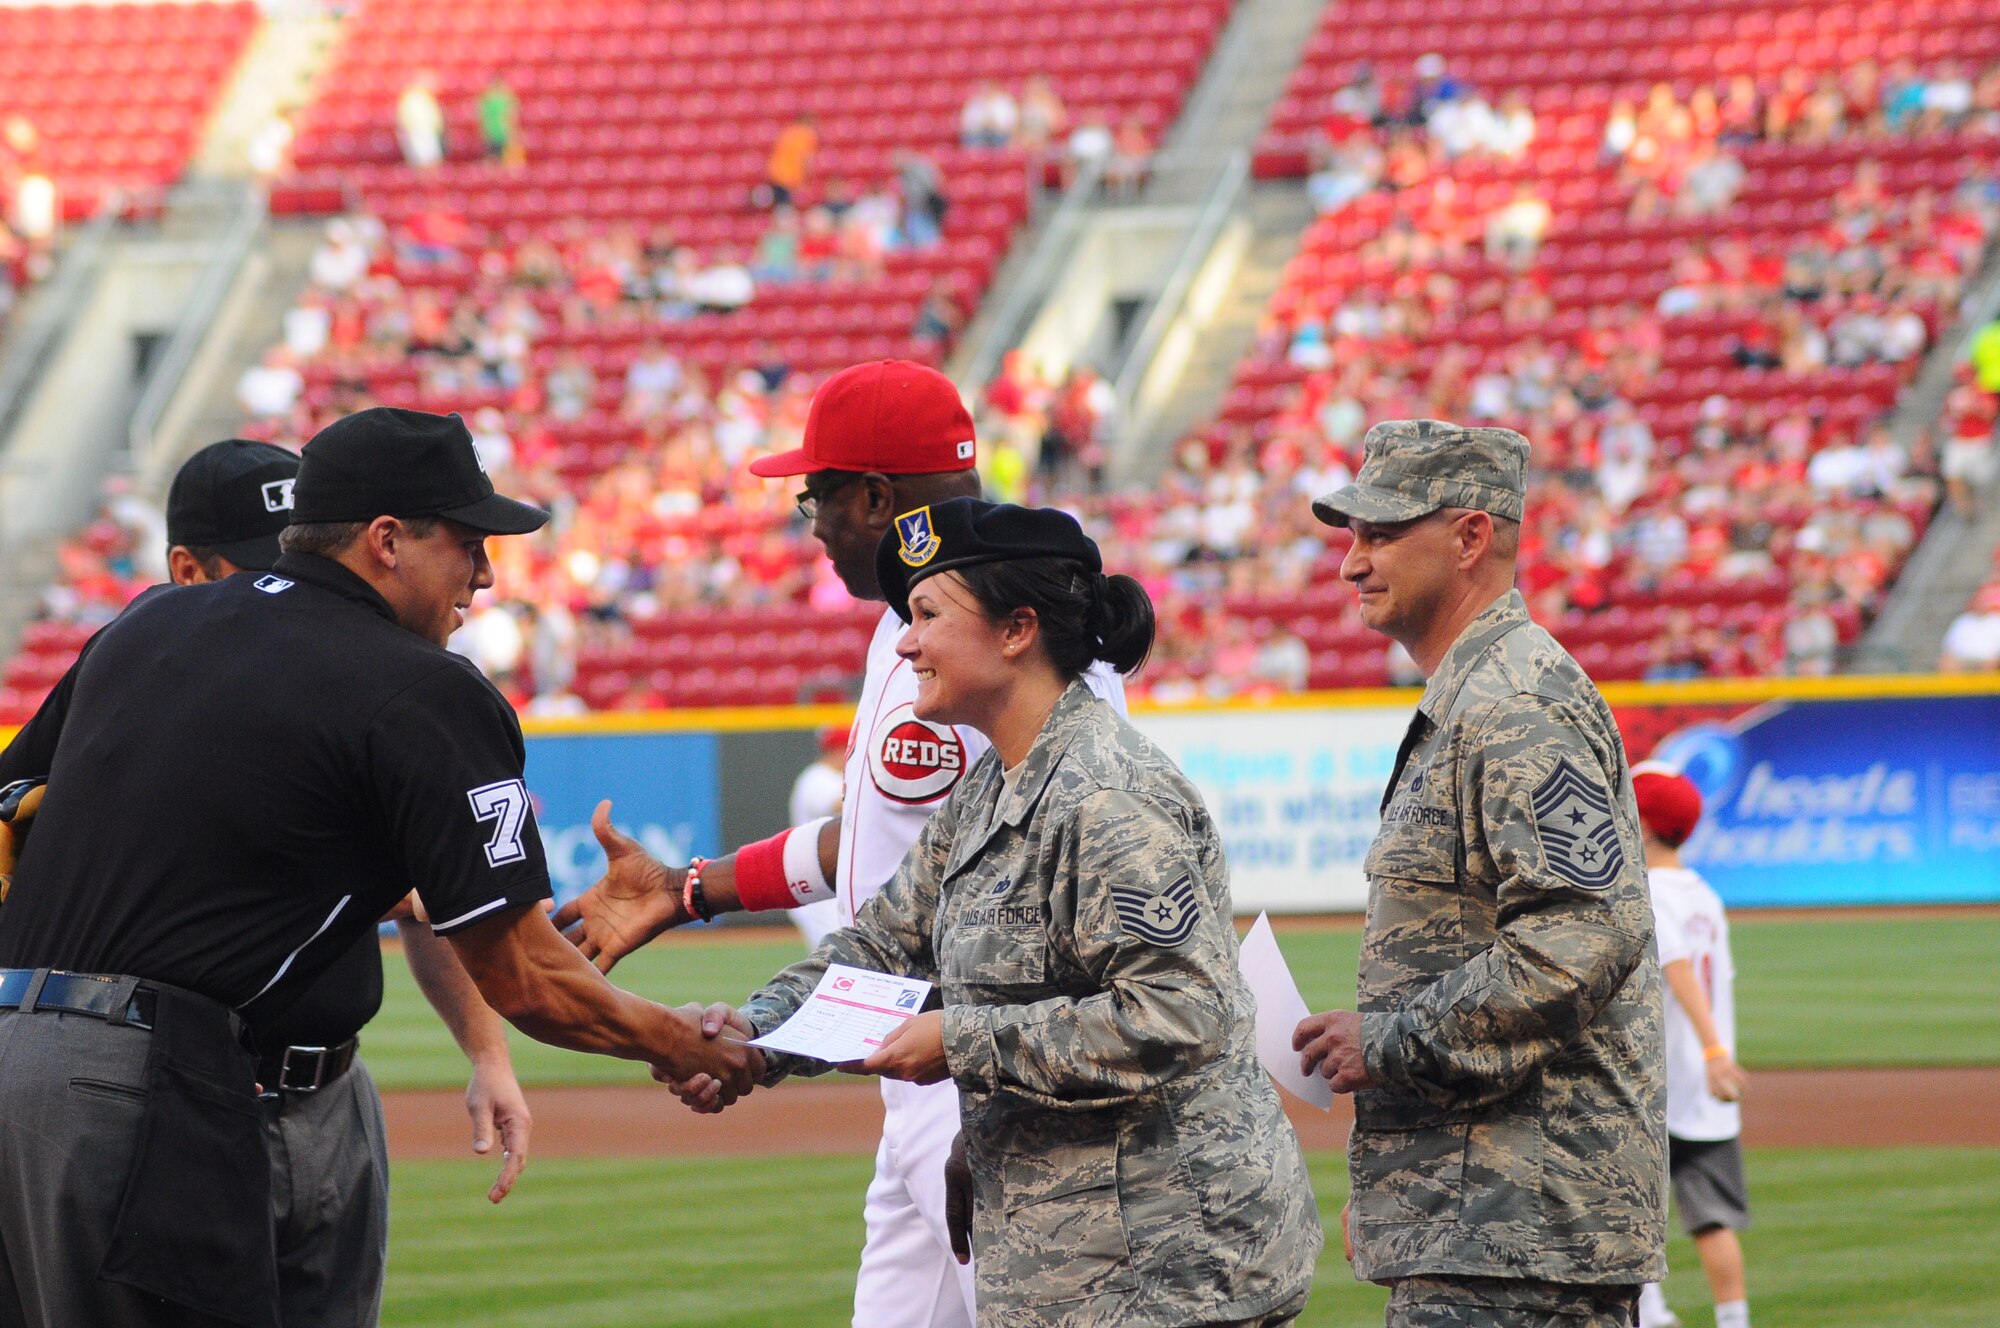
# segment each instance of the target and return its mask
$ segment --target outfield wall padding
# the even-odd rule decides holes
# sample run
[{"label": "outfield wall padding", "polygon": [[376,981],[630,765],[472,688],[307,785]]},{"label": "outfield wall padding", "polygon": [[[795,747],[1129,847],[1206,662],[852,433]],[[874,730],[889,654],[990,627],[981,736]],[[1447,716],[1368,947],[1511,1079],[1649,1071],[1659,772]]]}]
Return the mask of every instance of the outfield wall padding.
[{"label": "outfield wall padding", "polygon": [[[1735,907],[2000,901],[2000,681],[1943,676],[1613,685],[1605,689],[1634,760],[1657,754],[1684,765],[1708,798],[1708,813],[1686,854]],[[1133,720],[1177,760],[1202,790],[1225,839],[1239,913],[1359,911],[1367,901],[1361,863],[1376,826],[1379,799],[1418,692],[1372,691],[1285,698],[1273,705],[1140,709]],[[839,706],[593,716],[529,725],[529,774],[559,896],[585,889],[603,867],[587,819],[599,797],[614,798],[616,820],[670,862],[720,852],[782,828],[791,781],[815,753],[815,730],[850,718]]]}]

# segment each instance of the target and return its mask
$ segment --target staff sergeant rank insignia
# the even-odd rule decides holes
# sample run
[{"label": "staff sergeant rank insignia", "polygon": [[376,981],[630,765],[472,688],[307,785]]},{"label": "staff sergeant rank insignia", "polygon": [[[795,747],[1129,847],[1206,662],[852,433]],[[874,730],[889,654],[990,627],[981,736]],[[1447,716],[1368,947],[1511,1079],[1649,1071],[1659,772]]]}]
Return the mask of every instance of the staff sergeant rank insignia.
[{"label": "staff sergeant rank insignia", "polygon": [[1551,871],[1584,890],[1598,891],[1609,887],[1624,867],[1623,851],[1607,794],[1599,784],[1586,779],[1565,758],[1531,795],[1537,828]]},{"label": "staff sergeant rank insignia", "polygon": [[898,555],[907,566],[920,567],[931,561],[941,548],[941,541],[933,530],[930,507],[926,506],[898,516],[895,523],[899,539]]},{"label": "staff sergeant rank insignia", "polygon": [[1132,936],[1163,948],[1175,948],[1188,939],[1199,919],[1199,903],[1190,877],[1184,875],[1157,895],[1138,887],[1115,885],[1111,887],[1112,899],[1122,926]]}]

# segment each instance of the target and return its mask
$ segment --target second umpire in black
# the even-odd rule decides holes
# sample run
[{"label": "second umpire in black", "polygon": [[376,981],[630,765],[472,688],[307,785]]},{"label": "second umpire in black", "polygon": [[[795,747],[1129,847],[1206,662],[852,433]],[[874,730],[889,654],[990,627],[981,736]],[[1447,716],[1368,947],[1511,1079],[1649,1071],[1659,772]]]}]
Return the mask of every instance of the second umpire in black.
[{"label": "second umpire in black", "polygon": [[[373,933],[358,936],[265,1031],[257,1074],[271,1162],[280,1313],[285,1328],[370,1328],[378,1321],[387,1258],[389,1165],[381,1097],[357,1052],[360,1031],[380,1009],[383,992],[381,946]],[[280,556],[280,534],[290,521],[299,456],[268,443],[234,438],[208,445],[189,458],[172,480],[166,510],[169,573],[174,585],[203,584],[246,571],[269,572]],[[477,1152],[500,1144],[505,1162],[488,1198],[503,1199],[526,1162],[531,1116],[512,1067],[502,1021],[485,1005],[446,942],[413,917],[397,918],[410,970],[474,1066],[467,1097]],[[46,774],[69,713],[75,668],[0,756],[0,786]]]},{"label": "second umpire in black", "polygon": [[488,1003],[532,1037],[567,1047],[652,1063],[683,1079],[708,1072],[747,1092],[761,1058],[740,1043],[705,1041],[690,1018],[613,988],[557,934],[539,907],[550,886],[526,788],[518,720],[494,687],[442,644],[492,577],[483,539],[537,530],[547,514],[494,493],[459,418],[376,408],[328,425],[306,448],[282,555],[269,574],[149,591],[95,638],[77,667],[39,815],[0,916],[0,1325],[36,1328],[220,1325],[272,1328],[278,1317],[269,1158],[256,1090],[256,1046],[271,1037],[290,1005],[414,886]]}]

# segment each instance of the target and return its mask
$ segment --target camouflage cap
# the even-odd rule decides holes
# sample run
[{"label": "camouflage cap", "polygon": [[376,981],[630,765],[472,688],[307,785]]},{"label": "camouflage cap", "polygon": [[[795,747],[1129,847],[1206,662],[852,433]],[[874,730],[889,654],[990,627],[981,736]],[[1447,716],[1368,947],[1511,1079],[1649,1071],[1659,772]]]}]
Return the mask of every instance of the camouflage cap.
[{"label": "camouflage cap", "polygon": [[1504,428],[1463,426],[1436,420],[1406,420],[1377,423],[1365,435],[1363,464],[1353,483],[1313,501],[1314,516],[1330,526],[1347,527],[1351,520],[1388,524],[1411,520],[1450,506],[1480,510],[1518,521],[1523,517],[1529,443],[1520,433]]}]

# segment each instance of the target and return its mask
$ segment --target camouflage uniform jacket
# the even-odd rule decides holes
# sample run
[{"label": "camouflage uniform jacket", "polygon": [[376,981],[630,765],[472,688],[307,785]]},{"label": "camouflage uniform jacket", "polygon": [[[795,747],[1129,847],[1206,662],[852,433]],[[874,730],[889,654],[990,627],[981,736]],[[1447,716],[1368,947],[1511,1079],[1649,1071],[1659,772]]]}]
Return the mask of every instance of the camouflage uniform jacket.
[{"label": "camouflage uniform jacket", "polygon": [[1350,1155],[1356,1276],[1376,1282],[1421,1275],[1529,1278],[1568,1283],[1630,1284],[1662,1277],[1666,1195],[1662,1000],[1647,881],[1629,772],[1608,706],[1571,657],[1529,617],[1520,594],[1509,593],[1469,624],[1432,677],[1403,743],[1368,860],[1369,906],[1359,977],[1365,1063],[1377,1087],[1358,1092]]},{"label": "camouflage uniform jacket", "polygon": [[[1254,1319],[1307,1289],[1323,1238],[1301,1148],[1255,1055],[1253,1000],[1240,977],[1222,844],[1198,793],[1165,755],[1080,683],[1067,689],[1008,789],[990,750],[931,819],[892,881],[810,957],[779,975],[743,1007],[761,1033],[791,1014],[831,961],[926,978],[940,985],[946,1060],[957,1084],[977,1198],[973,1234],[982,1328],[1191,1324]],[[827,1066],[779,1056],[770,1077]]]}]

